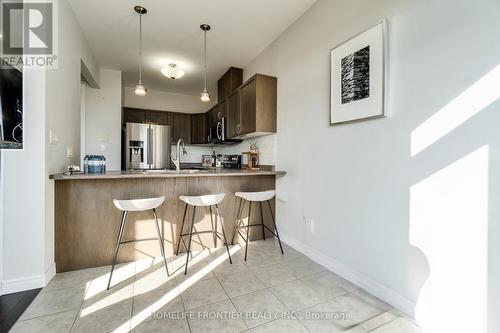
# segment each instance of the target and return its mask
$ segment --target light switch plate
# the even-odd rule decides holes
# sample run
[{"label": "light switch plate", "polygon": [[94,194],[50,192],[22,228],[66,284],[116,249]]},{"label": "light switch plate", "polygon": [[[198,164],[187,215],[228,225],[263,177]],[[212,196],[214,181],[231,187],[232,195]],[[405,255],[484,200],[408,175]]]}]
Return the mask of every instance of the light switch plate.
[{"label": "light switch plate", "polygon": [[56,133],[51,129],[49,131],[49,144],[55,145],[58,144],[58,137]]},{"label": "light switch plate", "polygon": [[97,135],[97,139],[96,141],[101,143],[108,142],[109,138],[108,134],[106,133],[100,133]]}]

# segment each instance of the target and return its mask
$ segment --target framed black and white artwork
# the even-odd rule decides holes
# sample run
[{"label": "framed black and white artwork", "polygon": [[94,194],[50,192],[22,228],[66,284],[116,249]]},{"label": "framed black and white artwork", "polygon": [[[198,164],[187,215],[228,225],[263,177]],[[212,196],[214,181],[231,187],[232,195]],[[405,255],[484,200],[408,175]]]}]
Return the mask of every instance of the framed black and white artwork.
[{"label": "framed black and white artwork", "polygon": [[386,28],[386,20],[361,33],[331,50],[330,54],[331,60],[331,124],[336,124],[385,116],[385,86]]}]

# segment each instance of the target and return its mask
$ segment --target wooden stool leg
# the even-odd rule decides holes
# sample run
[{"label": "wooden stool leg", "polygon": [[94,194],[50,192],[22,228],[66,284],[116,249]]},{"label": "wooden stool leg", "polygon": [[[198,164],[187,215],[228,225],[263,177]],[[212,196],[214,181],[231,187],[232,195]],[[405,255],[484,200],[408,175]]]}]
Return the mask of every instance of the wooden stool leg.
[{"label": "wooden stool leg", "polygon": [[189,236],[189,240],[188,244],[187,253],[186,257],[185,270],[184,274],[186,275],[187,273],[189,257],[191,244],[193,231],[194,223],[195,219],[196,207],[195,205],[193,208],[193,213],[190,230]]},{"label": "wooden stool leg", "polygon": [[153,209],[153,212],[155,223],[157,233],[160,246],[161,253],[163,257],[166,270],[168,276],[170,275],[168,270],[167,261],[164,248],[164,243],[163,245],[164,240],[161,234],[159,226],[158,221],[156,210],[157,209]]},{"label": "wooden stool leg", "polygon": [[125,226],[126,218],[128,213],[129,212],[125,211],[122,214],[121,222],[120,224],[119,231],[116,242],[114,257],[113,258],[111,270],[107,287],[107,290],[109,290],[113,273],[115,264],[116,264],[117,254],[118,256],[119,249]]}]

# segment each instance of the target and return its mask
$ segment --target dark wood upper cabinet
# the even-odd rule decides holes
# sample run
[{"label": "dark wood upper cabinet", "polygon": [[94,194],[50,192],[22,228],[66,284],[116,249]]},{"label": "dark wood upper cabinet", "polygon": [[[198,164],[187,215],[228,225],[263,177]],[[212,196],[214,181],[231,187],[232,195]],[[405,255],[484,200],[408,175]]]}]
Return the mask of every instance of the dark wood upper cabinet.
[{"label": "dark wood upper cabinet", "polygon": [[172,121],[172,134],[173,138],[172,143],[174,143],[181,139],[183,140],[185,144],[191,144],[191,114],[173,112],[171,113]]},{"label": "dark wood upper cabinet", "polygon": [[219,121],[223,118],[226,118],[227,116],[228,101],[226,98],[225,100],[221,102],[218,104],[217,115],[217,121]]},{"label": "dark wood upper cabinet", "polygon": [[277,78],[269,76],[257,74],[246,82],[240,89],[240,117],[239,138],[251,137],[268,134],[276,133],[277,123]]},{"label": "dark wood upper cabinet", "polygon": [[254,77],[242,87],[241,92],[241,103],[240,126],[240,131],[239,135],[243,135],[251,133],[256,131],[256,91],[257,81]]},{"label": "dark wood upper cabinet", "polygon": [[191,115],[192,119],[192,139],[191,143],[194,144],[204,144],[208,142],[207,119],[207,113],[201,113],[199,114],[193,114]]},{"label": "dark wood upper cabinet", "polygon": [[208,126],[211,127],[216,125],[218,120],[218,114],[219,106],[217,104],[208,111]]},{"label": "dark wood upper cabinet", "polygon": [[150,123],[169,126],[171,123],[170,112],[164,111],[159,111],[143,109],[131,108],[126,107],[123,109],[124,115],[123,119],[125,123],[129,122],[134,123]]},{"label": "dark wood upper cabinet", "polygon": [[171,126],[171,114],[170,112],[162,111],[150,111],[149,114],[149,122],[156,124],[168,126]]},{"label": "dark wood upper cabinet", "polygon": [[130,108],[125,108],[123,109],[124,113],[123,115],[124,123],[130,122],[133,123],[144,123],[148,121],[147,116],[147,110],[142,109]]},{"label": "dark wood upper cabinet", "polygon": [[218,80],[218,101],[220,102],[224,101],[227,97],[243,83],[243,70],[240,68],[230,67],[228,71]]},{"label": "dark wood upper cabinet", "polygon": [[231,139],[237,137],[240,133],[240,92],[241,91],[237,90],[230,95],[228,99],[227,118],[227,136]]}]

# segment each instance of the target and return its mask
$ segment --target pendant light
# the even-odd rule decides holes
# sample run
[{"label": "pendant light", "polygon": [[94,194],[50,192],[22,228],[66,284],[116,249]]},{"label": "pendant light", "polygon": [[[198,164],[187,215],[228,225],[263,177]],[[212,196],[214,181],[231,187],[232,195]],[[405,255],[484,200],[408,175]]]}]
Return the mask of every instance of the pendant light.
[{"label": "pendant light", "polygon": [[147,95],[147,88],[143,85],[142,80],[142,15],[146,14],[148,12],[147,11],[144,7],[140,6],[135,6],[134,9],[139,15],[139,70],[139,80],[134,90],[135,94],[139,96],[143,96]]},{"label": "pendant light", "polygon": [[206,24],[202,24],[200,27],[203,32],[204,30],[204,88],[202,92],[201,93],[200,98],[202,102],[209,102],[210,100],[210,94],[208,93],[207,86],[207,64],[206,57],[207,53],[206,40],[206,33],[211,29],[210,25]]}]

